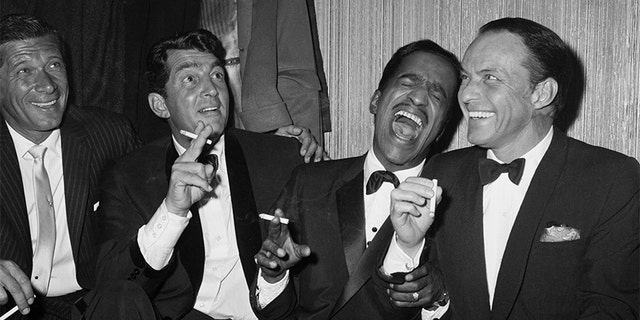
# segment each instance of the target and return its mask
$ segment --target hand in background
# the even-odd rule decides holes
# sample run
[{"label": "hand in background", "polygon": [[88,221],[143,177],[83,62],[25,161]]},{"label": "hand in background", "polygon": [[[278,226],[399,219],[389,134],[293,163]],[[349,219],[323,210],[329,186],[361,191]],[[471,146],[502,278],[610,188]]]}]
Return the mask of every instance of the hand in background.
[{"label": "hand in background", "polygon": [[312,156],[314,162],[318,162],[322,160],[330,160],[329,156],[324,151],[323,147],[319,145],[316,139],[311,133],[309,129],[303,127],[292,125],[288,125],[278,129],[275,133],[277,135],[296,138],[301,144],[300,155],[304,157],[305,163],[310,163]]},{"label": "hand in background", "polygon": [[202,122],[198,122],[195,132],[197,138],[192,140],[190,146],[186,150],[173,164],[166,201],[167,210],[172,213],[185,217],[191,205],[200,200],[206,192],[212,191],[210,184],[213,174],[214,167],[208,164],[204,165],[195,161],[199,157],[206,142],[207,137],[213,132],[213,128],[209,125],[205,126]]},{"label": "hand in background", "polygon": [[277,209],[274,214],[275,218],[269,223],[269,232],[267,237],[263,242],[261,250],[256,254],[255,258],[265,280],[270,283],[275,283],[283,278],[286,270],[296,265],[301,259],[310,255],[311,251],[308,246],[295,243],[292,239],[287,224],[280,224],[280,218],[284,216],[282,210]]},{"label": "hand in background", "polygon": [[429,264],[424,264],[404,276],[405,283],[395,283],[387,282],[388,287],[387,292],[392,304],[398,307],[419,307],[429,309],[436,307],[446,299],[446,291],[443,279],[439,269],[435,268]]}]

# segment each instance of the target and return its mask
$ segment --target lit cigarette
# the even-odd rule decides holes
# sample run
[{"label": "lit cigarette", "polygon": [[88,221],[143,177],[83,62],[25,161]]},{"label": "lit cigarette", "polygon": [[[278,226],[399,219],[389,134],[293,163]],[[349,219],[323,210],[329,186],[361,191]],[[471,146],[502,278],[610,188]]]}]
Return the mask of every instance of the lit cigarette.
[{"label": "lit cigarette", "polygon": [[[262,213],[258,215],[261,219],[270,221],[274,219],[276,217],[270,214]],[[279,217],[281,223],[283,224],[287,224],[289,223],[289,219],[281,217]]]},{"label": "lit cigarette", "polygon": [[16,305],[11,309],[0,317],[0,320],[4,320],[9,318],[12,315],[19,310],[18,306]]},{"label": "lit cigarette", "polygon": [[[181,134],[192,139],[196,139],[197,137],[197,135],[188,131],[184,130],[180,130],[180,134]],[[214,143],[209,139],[207,139],[206,142],[207,144],[211,145]],[[2,320],[1,318],[0,320]]]},{"label": "lit cigarette", "polygon": [[437,192],[438,180],[433,178],[432,183],[433,181],[433,185],[432,189],[434,193],[434,197],[430,200],[430,214],[432,217],[435,216],[436,204],[436,196]]}]

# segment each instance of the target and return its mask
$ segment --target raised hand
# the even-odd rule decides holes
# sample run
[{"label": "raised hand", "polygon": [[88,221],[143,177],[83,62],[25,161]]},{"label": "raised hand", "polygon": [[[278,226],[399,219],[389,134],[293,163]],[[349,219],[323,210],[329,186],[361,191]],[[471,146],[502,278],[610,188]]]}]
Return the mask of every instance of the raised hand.
[{"label": "raised hand", "polygon": [[391,211],[390,218],[397,235],[397,242],[401,249],[410,256],[414,256],[418,251],[427,231],[433,222],[434,218],[434,213],[429,211],[429,202],[441,198],[442,192],[441,188],[437,186],[437,196],[432,189],[434,184],[431,180],[421,177],[409,177],[391,192]]},{"label": "raised hand", "polygon": [[212,165],[204,165],[195,161],[201,153],[207,138],[213,131],[212,127],[199,121],[195,131],[197,138],[193,139],[190,145],[182,155],[176,159],[172,167],[171,175],[169,183],[169,187],[165,202],[169,212],[182,216],[186,216],[191,205],[200,200],[205,193],[212,191],[210,184],[213,177],[214,169]]},{"label": "raised hand", "polygon": [[312,135],[310,130],[306,128],[294,125],[290,125],[281,127],[274,133],[277,135],[296,138],[301,144],[300,155],[304,157],[305,163],[309,163],[313,158],[314,163],[323,160],[330,160],[329,156],[324,150],[322,146],[317,142],[316,138]]},{"label": "raised hand", "polygon": [[288,225],[280,223],[280,218],[285,216],[281,209],[277,209],[274,215],[274,219],[270,222],[268,236],[263,243],[261,249],[255,256],[256,261],[262,272],[264,279],[270,283],[275,283],[283,278],[286,270],[296,265],[301,259],[310,255],[311,251],[308,246],[295,243],[292,239],[289,232]]},{"label": "raised hand", "polygon": [[9,301],[9,296],[10,294],[22,314],[27,314],[30,310],[29,306],[34,302],[34,292],[31,285],[29,277],[21,270],[19,266],[12,261],[8,260],[0,260],[0,305],[6,305]]}]

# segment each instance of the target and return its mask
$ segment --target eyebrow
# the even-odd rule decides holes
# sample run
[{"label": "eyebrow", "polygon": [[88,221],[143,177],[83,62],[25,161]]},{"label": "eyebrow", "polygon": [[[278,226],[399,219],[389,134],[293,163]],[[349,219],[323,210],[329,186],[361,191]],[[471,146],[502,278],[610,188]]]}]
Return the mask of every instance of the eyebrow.
[{"label": "eyebrow", "polygon": [[[192,68],[196,68],[200,66],[201,65],[193,61],[186,61],[182,63],[181,63],[176,67],[176,71],[174,72],[178,73],[183,70],[185,69]],[[219,66],[223,66],[222,65],[219,60],[215,60],[211,65],[212,69]]]},{"label": "eyebrow", "polygon": [[430,85],[428,86],[434,88],[438,91],[443,94],[446,99],[448,97],[446,91],[438,82],[430,81],[423,77],[417,74],[413,73],[407,73],[405,74],[401,74],[398,78],[398,79],[405,78],[409,78],[413,81],[417,81],[426,82]]}]

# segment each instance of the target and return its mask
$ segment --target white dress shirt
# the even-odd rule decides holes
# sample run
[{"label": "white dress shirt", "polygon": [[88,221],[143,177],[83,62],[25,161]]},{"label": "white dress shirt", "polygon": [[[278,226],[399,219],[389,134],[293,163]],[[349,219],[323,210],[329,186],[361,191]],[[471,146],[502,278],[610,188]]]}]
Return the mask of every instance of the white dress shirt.
[{"label": "white dress shirt", "polygon": [[[224,135],[215,145],[211,153],[216,154],[219,160],[219,166],[213,184],[214,190],[203,198],[200,202],[199,212],[202,228],[205,253],[205,259],[202,282],[196,297],[194,308],[214,318],[245,319],[257,319],[251,308],[249,300],[249,292],[239,255],[228,176],[224,146]],[[158,270],[166,266],[170,259],[177,242],[192,216],[190,212],[184,218],[168,212],[164,201],[148,223],[140,228],[138,234],[138,242],[143,256],[149,265]],[[177,143],[174,137],[174,145],[179,154],[185,153],[185,149]]]},{"label": "white dress shirt", "polygon": [[[495,288],[502,259],[511,230],[534,174],[542,158],[550,145],[554,129],[550,129],[546,136],[533,148],[520,158],[525,158],[524,171],[520,182],[517,186],[509,179],[507,173],[503,173],[493,182],[483,186],[483,225],[486,272],[490,302],[490,308],[492,306]],[[487,150],[487,157],[500,163],[505,163],[497,158],[492,150]]]},{"label": "white dress shirt", "polygon": [[[366,184],[371,174],[376,171],[381,170],[385,170],[383,166],[377,158],[371,148],[367,154],[364,165],[364,170],[363,193],[365,209],[365,223],[366,243],[367,247],[381,227],[389,215],[390,209],[390,192],[396,187],[391,183],[383,183],[376,193],[369,195],[366,194]],[[396,234],[394,232],[389,249],[383,263],[383,271],[388,274],[399,272],[409,272],[416,268],[419,264],[420,253],[424,247],[425,241],[423,240],[421,247],[414,257],[407,256],[398,245],[396,241]],[[284,278],[275,284],[271,284],[264,280],[259,270],[257,288],[259,306],[263,308],[276,298],[279,294],[283,292],[289,280],[288,270]],[[398,178],[402,183],[406,178],[419,175],[426,161],[422,161],[418,166],[400,171],[394,172]]]},{"label": "white dress shirt", "polygon": [[[56,232],[56,238],[49,289],[46,295],[51,297],[65,295],[82,289],[76,280],[76,271],[68,229],[66,205],[64,191],[64,181],[60,129],[55,129],[40,145],[47,147],[44,157],[44,166],[48,174],[54,205]],[[35,144],[18,133],[7,123],[8,128],[14,144],[22,179],[30,231],[32,250],[35,251],[38,232],[38,224],[34,177],[33,172],[34,161],[28,150]],[[22,270],[26,273],[30,270]]]}]

